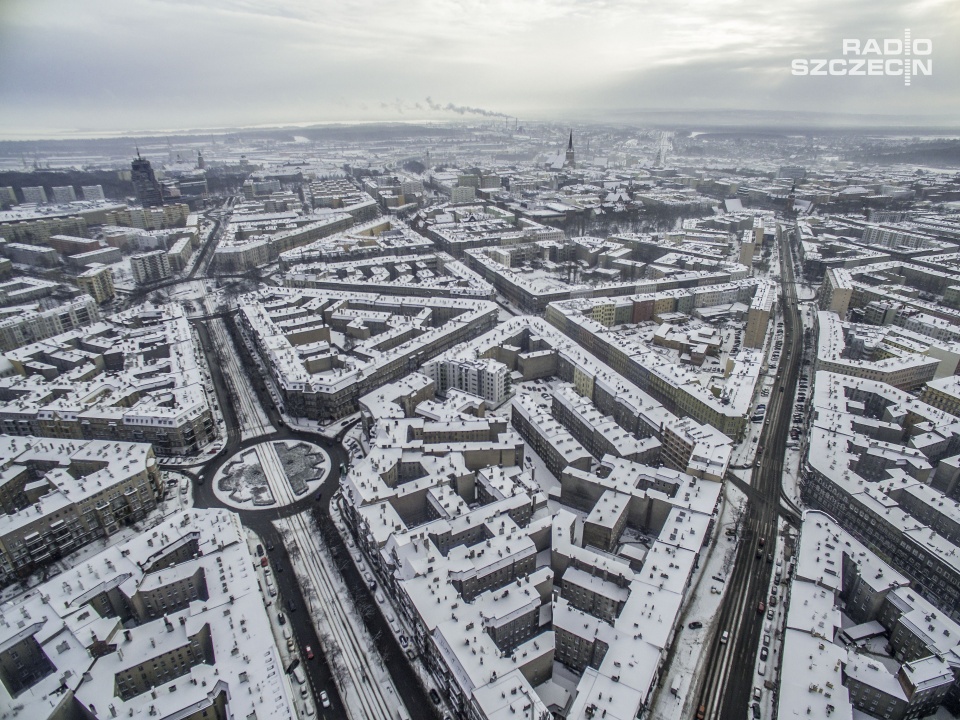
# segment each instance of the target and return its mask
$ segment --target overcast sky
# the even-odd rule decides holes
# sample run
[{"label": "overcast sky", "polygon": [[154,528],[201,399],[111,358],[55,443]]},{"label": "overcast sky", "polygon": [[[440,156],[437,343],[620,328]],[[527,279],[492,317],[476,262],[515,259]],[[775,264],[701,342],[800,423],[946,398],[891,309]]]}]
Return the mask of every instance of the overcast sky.
[{"label": "overcast sky", "polygon": [[[606,111],[674,109],[746,109],[960,117],[960,2],[954,0],[623,0],[121,0],[0,0],[0,137],[362,120],[456,119],[454,105],[532,119],[602,119]],[[907,26],[915,37],[933,40],[933,77],[917,77],[910,88],[894,77],[794,77],[790,71],[792,58],[839,58],[842,38],[901,38]]]}]

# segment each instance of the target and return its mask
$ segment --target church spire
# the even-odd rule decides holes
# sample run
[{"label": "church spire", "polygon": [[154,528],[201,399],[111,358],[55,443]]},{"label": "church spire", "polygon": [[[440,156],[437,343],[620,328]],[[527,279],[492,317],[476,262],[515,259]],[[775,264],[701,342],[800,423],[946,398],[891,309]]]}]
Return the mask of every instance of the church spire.
[{"label": "church spire", "polygon": [[572,129],[570,130],[568,146],[567,150],[569,151],[573,151],[574,150],[573,141],[573,134]]}]

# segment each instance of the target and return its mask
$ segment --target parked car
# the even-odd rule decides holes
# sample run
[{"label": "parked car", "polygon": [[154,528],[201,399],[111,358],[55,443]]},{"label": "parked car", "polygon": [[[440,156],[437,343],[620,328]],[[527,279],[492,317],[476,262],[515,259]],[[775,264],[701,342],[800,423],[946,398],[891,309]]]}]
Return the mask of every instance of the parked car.
[{"label": "parked car", "polygon": [[693,629],[699,629],[703,627],[703,623],[699,621],[693,621],[688,624],[688,628]]},{"label": "parked car", "polygon": [[278,613],[277,617],[280,625],[284,625],[286,624],[286,620],[284,615],[282,614],[284,613]]}]

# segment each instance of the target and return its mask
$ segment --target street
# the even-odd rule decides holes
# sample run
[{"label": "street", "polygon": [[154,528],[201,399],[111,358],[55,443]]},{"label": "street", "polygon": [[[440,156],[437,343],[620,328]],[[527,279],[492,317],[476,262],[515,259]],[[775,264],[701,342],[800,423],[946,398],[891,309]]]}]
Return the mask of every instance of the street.
[{"label": "street", "polygon": [[[237,347],[223,326],[211,331],[209,324],[225,321],[193,319],[210,370],[211,380],[222,410],[227,436],[225,449],[206,462],[180,470],[194,479],[194,503],[196,507],[225,507],[215,494],[212,481],[217,471],[237,452],[265,442],[279,440],[303,440],[320,446],[329,454],[333,470],[316,491],[281,507],[257,510],[237,510],[243,524],[259,536],[265,547],[274,547],[268,553],[278,592],[275,605],[280,612],[290,599],[302,611],[285,613],[297,647],[302,650],[307,645],[314,649],[315,658],[302,663],[320,718],[343,718],[348,716],[329,664],[321,649],[323,645],[306,610],[310,605],[293,571],[293,562],[284,544],[284,538],[273,523],[286,517],[302,523],[302,512],[313,512],[320,530],[319,540],[341,557],[346,559],[348,550],[330,520],[329,507],[331,499],[339,487],[337,468],[348,459],[338,439],[331,441],[316,433],[284,427],[262,379],[255,372],[249,376],[250,382],[237,383],[229,377],[253,365],[245,347]],[[379,653],[388,656],[385,665],[401,699],[413,718],[433,718],[437,716],[416,674],[406,661],[403,652],[379,611],[360,615],[370,637],[378,638]],[[348,589],[347,597],[355,604],[363,603],[377,608],[372,593],[350,562],[337,564]],[[327,690],[332,707],[324,711],[319,701],[320,690]],[[225,368],[217,351],[219,346],[234,363]],[[275,572],[278,566],[292,571]],[[371,716],[364,707],[361,717]],[[254,427],[249,424],[249,418],[255,418]],[[211,481],[198,482],[201,476]],[[401,659],[390,663],[389,658]]]},{"label": "street", "polygon": [[[766,602],[774,565],[766,559],[777,554],[779,514],[798,516],[796,509],[790,502],[786,510],[781,510],[783,463],[793,410],[792,405],[802,357],[802,326],[798,310],[792,258],[787,237],[784,233],[780,252],[782,263],[782,313],[786,340],[781,364],[769,402],[750,489],[742,488],[749,494],[733,571],[718,616],[717,630],[710,645],[708,659],[697,705],[705,706],[705,717],[722,720],[744,718],[749,709],[752,688],[762,683],[756,672],[756,655],[766,615],[758,610],[759,604]],[[768,670],[764,679],[776,680],[776,671]],[[723,631],[729,632],[729,642],[723,642]],[[779,668],[778,658],[771,658],[771,665]],[[765,546],[758,548],[762,537]]]}]

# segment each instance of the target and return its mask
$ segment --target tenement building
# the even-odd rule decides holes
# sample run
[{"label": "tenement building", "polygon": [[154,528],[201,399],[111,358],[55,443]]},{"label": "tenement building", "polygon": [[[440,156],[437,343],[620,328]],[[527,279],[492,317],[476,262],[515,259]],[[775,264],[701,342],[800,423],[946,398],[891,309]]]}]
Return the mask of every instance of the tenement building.
[{"label": "tenement building", "polygon": [[204,359],[179,302],[161,306],[143,305],[112,316],[100,322],[10,351],[3,356],[14,372],[0,379],[0,431],[8,434],[80,439],[103,439],[152,443],[158,455],[195,454],[217,436],[204,376]]},{"label": "tenement building", "polygon": [[428,298],[391,296],[328,290],[273,288],[240,298],[239,324],[252,340],[282,396],[286,410],[292,415],[323,420],[335,419],[357,411],[359,397],[420,367],[434,356],[496,325],[499,308],[492,302],[462,298]]},{"label": "tenement building", "polygon": [[6,584],[78,549],[97,539],[114,534],[122,527],[141,520],[155,507],[163,489],[154,452],[150,444],[92,440],[54,439],[0,435],[0,453],[3,468],[0,501],[4,513],[0,518],[0,584]]},{"label": "tenement building", "polygon": [[794,575],[788,585],[790,600],[781,654],[779,713],[780,717],[805,716],[848,720],[866,716],[894,720],[904,720],[932,715],[942,703],[955,710],[958,684],[954,674],[960,665],[960,627],[920,596],[907,578],[822,511],[806,511],[803,518]]},{"label": "tenement building", "polygon": [[8,717],[26,720],[149,718],[165,717],[192,720],[233,717],[291,720],[296,717],[290,683],[275,643],[244,530],[235,514],[222,510],[191,510],[171,516],[149,531],[90,556],[35,589],[7,603],[0,619],[0,705]]},{"label": "tenement building", "polygon": [[801,476],[803,499],[810,505],[831,513],[848,532],[886,559],[910,580],[914,589],[953,620],[960,620],[960,561],[955,548],[960,539],[960,509],[954,500],[946,498],[939,488],[955,487],[956,457],[960,452],[960,420],[883,382],[818,371],[813,399],[814,417],[808,436],[808,448]]}]

